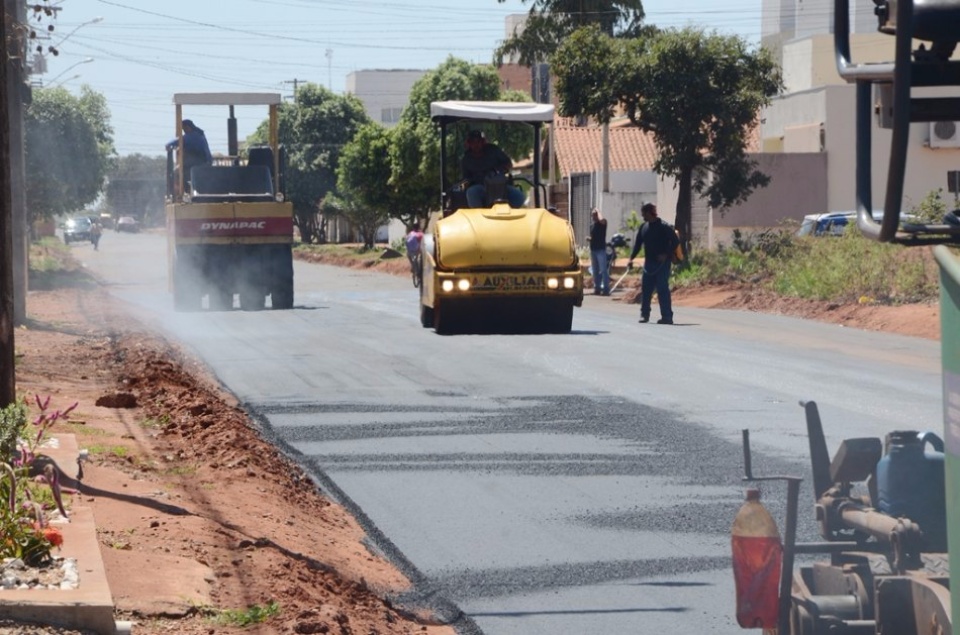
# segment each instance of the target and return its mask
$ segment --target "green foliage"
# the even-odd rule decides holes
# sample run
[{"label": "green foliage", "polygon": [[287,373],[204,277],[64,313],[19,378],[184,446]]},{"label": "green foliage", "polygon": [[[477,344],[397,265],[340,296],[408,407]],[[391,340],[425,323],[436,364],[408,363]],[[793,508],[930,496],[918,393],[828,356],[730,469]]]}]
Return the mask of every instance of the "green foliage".
[{"label": "green foliage", "polygon": [[11,465],[14,458],[17,454],[20,440],[24,437],[24,433],[27,427],[27,407],[24,399],[19,399],[0,410],[0,460]]},{"label": "green foliage", "polygon": [[28,425],[26,402],[21,399],[0,410],[0,497],[0,558],[19,558],[31,566],[48,561],[51,556],[51,550],[63,541],[58,531],[48,526],[43,509],[52,501],[62,514],[66,515],[58,482],[48,479],[45,472],[43,478],[50,487],[50,495],[41,496],[36,484],[30,478],[38,450],[42,445],[49,430],[56,422],[67,419],[75,404],[63,411],[57,410],[49,412],[50,397],[43,401],[37,395],[36,403],[41,412],[32,425]]},{"label": "green foliage", "polygon": [[280,605],[276,602],[271,602],[265,606],[253,605],[245,610],[233,609],[227,609],[219,610],[211,608],[201,609],[204,614],[217,624],[228,626],[244,627],[261,623],[280,613]]},{"label": "green foliage", "polygon": [[711,252],[697,252],[690,260],[689,267],[678,271],[673,280],[677,286],[701,284],[747,283],[766,286],[784,296],[831,301],[886,304],[934,301],[938,296],[938,272],[928,252],[922,249],[877,242],[865,238],[852,226],[840,237],[797,237],[785,230],[771,230],[749,235],[735,233],[731,246]]},{"label": "green foliage", "polygon": [[[279,113],[279,139],[287,153],[286,178],[286,196],[293,204],[296,223],[303,242],[312,242],[323,239],[322,220],[319,215],[319,206],[326,196],[336,190],[337,168],[342,150],[361,126],[371,121],[359,99],[353,95],[338,95],[320,85],[309,83],[297,88],[295,103],[281,105]],[[269,124],[265,120],[247,140],[248,145],[264,144],[268,141]]]},{"label": "green foliage", "polygon": [[938,281],[935,268],[931,266],[929,255],[919,250],[891,244],[874,242],[863,237],[851,226],[841,237],[828,239],[818,238],[805,239],[807,249],[805,258],[785,262],[774,280],[773,288],[784,295],[826,300],[896,304],[929,300],[938,296]]},{"label": "green foliage", "polygon": [[80,209],[96,200],[102,190],[105,178],[115,157],[108,110],[103,96],[85,87],[78,98],[63,88],[34,89],[32,102],[25,112],[26,192],[30,221],[48,219]]},{"label": "green foliage", "polygon": [[337,172],[337,187],[341,197],[346,203],[343,208],[343,213],[360,231],[365,247],[370,248],[374,245],[377,229],[389,220],[392,211],[398,203],[390,183],[391,167],[389,157],[392,135],[387,129],[375,122],[360,127],[352,139],[343,147]]},{"label": "green foliage", "polygon": [[[652,134],[659,154],[653,169],[660,174],[677,178],[679,188],[675,222],[684,241],[690,240],[693,193],[702,194],[713,208],[724,208],[744,201],[756,188],[765,186],[769,180],[745,153],[748,136],[761,110],[783,87],[781,72],[769,50],[752,51],[739,36],[725,36],[692,27],[647,34],[643,37],[613,41],[595,28],[573,34],[570,44],[557,50],[555,69],[561,112],[569,116],[590,116],[604,122],[614,107],[622,108],[633,124]],[[599,61],[578,59],[577,47],[581,47],[600,57]]]},{"label": "green foliage", "polygon": [[611,91],[626,71],[624,65],[626,58],[620,42],[603,34],[597,25],[579,29],[563,42],[550,58],[552,71],[556,78],[556,92],[559,98],[559,113],[565,116],[589,115],[601,122],[609,122],[614,116],[618,102],[618,93]]},{"label": "green foliage", "polygon": [[918,222],[929,224],[939,224],[943,222],[943,217],[947,213],[948,208],[942,197],[943,189],[939,189],[928,192],[921,202],[910,209],[910,213],[915,216]]},{"label": "green foliage", "polygon": [[644,222],[641,216],[637,212],[636,210],[631,210],[630,214],[624,219],[624,223],[625,229],[635,235]]},{"label": "green foliage", "polygon": [[531,0],[531,7],[522,32],[513,34],[495,51],[494,58],[497,65],[502,65],[505,57],[517,56],[520,64],[527,66],[546,61],[578,28],[590,26],[608,36],[634,37],[643,31],[642,22],[645,16],[641,0],[547,0]]},{"label": "green foliage", "polygon": [[140,154],[134,154],[120,157],[109,172],[105,193],[107,207],[115,217],[129,215],[143,222],[158,223],[163,218],[166,183],[166,157],[160,156],[151,157]]},{"label": "green foliage", "polygon": [[[412,219],[426,219],[431,210],[440,209],[440,138],[438,126],[430,118],[430,102],[450,100],[485,101],[529,101],[529,97],[516,91],[501,91],[499,77],[493,68],[470,63],[450,56],[436,69],[425,74],[412,87],[408,105],[404,110],[399,123],[392,131],[392,145],[389,152],[391,167],[390,183],[395,205],[391,213],[408,224]],[[514,160],[528,157],[532,149],[532,132],[523,126],[493,126],[478,126]],[[462,156],[468,125],[464,124],[453,129],[448,139],[447,156],[454,158]],[[454,182],[459,179],[459,162],[454,159],[448,167],[447,182]]]}]

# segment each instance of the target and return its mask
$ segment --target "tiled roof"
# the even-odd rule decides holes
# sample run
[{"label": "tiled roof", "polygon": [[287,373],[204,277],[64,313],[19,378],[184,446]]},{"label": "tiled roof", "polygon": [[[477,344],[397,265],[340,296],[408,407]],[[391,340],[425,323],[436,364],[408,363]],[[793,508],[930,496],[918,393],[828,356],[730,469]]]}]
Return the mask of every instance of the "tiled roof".
[{"label": "tiled roof", "polygon": [[[567,177],[573,173],[585,173],[599,172],[601,168],[601,153],[602,129],[600,125],[591,122],[585,126],[576,126],[571,118],[556,118],[554,128],[556,143],[555,151],[562,177]],[[615,171],[651,171],[657,154],[652,134],[643,132],[640,128],[630,125],[624,119],[610,123],[610,170]],[[746,151],[751,154],[760,151],[759,124],[748,133]]]},{"label": "tiled roof", "polygon": [[[594,122],[582,127],[571,126],[568,119],[558,119],[554,129],[556,144],[555,151],[560,171],[563,177],[568,177],[571,173],[598,172],[601,168],[601,154],[602,128]],[[651,171],[657,154],[652,135],[634,126],[610,124],[610,170],[615,171]]]}]

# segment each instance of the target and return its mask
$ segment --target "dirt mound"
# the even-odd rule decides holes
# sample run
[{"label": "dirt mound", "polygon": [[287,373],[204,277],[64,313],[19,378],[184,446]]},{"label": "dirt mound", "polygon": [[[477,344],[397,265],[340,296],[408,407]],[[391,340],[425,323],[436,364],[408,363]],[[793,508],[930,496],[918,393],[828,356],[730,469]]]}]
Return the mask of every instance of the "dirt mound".
[{"label": "dirt mound", "polygon": [[199,365],[175,347],[140,328],[114,308],[106,292],[73,288],[30,293],[27,304],[32,323],[16,332],[18,393],[51,395],[60,407],[79,400],[70,422],[59,430],[73,432],[91,457],[80,483],[66,473],[65,482],[79,488],[85,504],[92,507],[118,619],[135,621],[137,634],[308,633],[453,634],[452,628],[435,625],[428,613],[401,606],[396,598],[410,590],[410,581],[387,561],[367,549],[363,530],[344,508],[325,497],[306,473],[261,436],[242,409]]}]

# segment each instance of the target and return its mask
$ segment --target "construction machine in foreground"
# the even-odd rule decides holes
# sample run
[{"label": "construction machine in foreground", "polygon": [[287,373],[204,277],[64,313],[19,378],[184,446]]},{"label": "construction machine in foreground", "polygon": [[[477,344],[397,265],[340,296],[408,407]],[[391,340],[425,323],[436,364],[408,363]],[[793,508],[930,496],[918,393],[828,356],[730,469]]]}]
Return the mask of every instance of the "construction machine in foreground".
[{"label": "construction machine in foreground", "polygon": [[[788,491],[776,631],[782,635],[856,634],[861,635],[946,635],[952,632],[952,614],[960,611],[960,584],[951,584],[952,574],[960,572],[960,333],[960,257],[948,245],[960,244],[960,216],[953,210],[940,223],[905,221],[901,209],[904,197],[908,141],[913,123],[939,124],[960,121],[960,63],[955,54],[960,37],[960,0],[857,0],[860,8],[871,8],[879,19],[878,31],[894,36],[894,58],[891,62],[854,63],[850,54],[850,0],[834,0],[832,13],[838,75],[856,87],[856,201],[858,229],[868,238],[905,245],[936,245],[932,252],[940,268],[943,408],[943,439],[931,432],[900,430],[888,433],[884,442],[876,438],[845,439],[831,459],[828,455],[816,404],[805,402],[815,498],[814,512],[824,543],[796,543],[799,476],[756,476],[751,474],[748,435],[744,430],[746,480],[786,480]],[[873,118],[876,114],[880,127],[891,129],[888,171],[881,216],[873,214],[871,178]],[[817,561],[794,568],[795,555],[819,554]]]},{"label": "construction machine in foreground", "polygon": [[[168,150],[166,220],[167,224],[169,285],[176,311],[196,311],[205,307],[211,310],[228,310],[234,307],[235,295],[242,310],[259,310],[265,308],[268,298],[273,309],[292,309],[294,298],[292,250],[293,238],[293,206],[283,195],[283,154],[278,139],[278,108],[282,96],[271,93],[188,93],[175,95],[177,147]],[[186,175],[176,160],[184,156],[183,139],[184,108],[198,109],[203,106],[220,106],[228,109],[227,125],[228,147],[226,153],[214,152],[213,164],[193,166]],[[242,157],[237,136],[236,107],[264,107],[268,110],[269,140],[266,145],[248,148]]]},{"label": "construction machine in foreground", "polygon": [[[574,308],[583,304],[583,277],[570,222],[546,205],[546,187],[541,181],[541,128],[553,121],[554,106],[534,103],[445,101],[431,103],[431,116],[440,128],[441,212],[434,214],[427,225],[422,246],[422,283],[420,289],[420,315],[422,325],[439,333],[500,331],[505,332],[568,333],[571,329]],[[483,207],[468,207],[458,163],[450,159],[472,128],[485,125],[495,130],[518,126],[532,133],[532,172],[527,176],[512,174],[488,179],[486,186],[487,199]],[[526,187],[527,206],[511,207],[503,189],[510,183]]]}]

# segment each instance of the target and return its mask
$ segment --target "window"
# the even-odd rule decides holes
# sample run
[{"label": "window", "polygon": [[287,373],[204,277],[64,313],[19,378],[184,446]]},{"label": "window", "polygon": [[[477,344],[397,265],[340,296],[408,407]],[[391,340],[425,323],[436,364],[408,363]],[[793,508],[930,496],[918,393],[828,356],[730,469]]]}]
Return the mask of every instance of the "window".
[{"label": "window", "polygon": [[403,108],[395,107],[392,108],[385,108],[381,109],[381,123],[398,123]]}]

